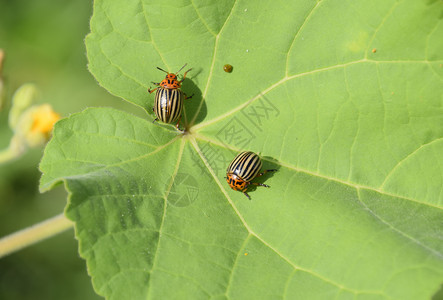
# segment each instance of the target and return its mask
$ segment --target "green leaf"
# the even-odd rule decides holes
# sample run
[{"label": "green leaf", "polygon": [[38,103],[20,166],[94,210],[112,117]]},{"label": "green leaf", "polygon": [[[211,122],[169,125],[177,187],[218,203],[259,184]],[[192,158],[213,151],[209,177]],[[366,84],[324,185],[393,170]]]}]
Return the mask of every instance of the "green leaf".
[{"label": "green leaf", "polygon": [[[443,4],[439,1],[214,1],[115,1],[95,0],[90,33],[86,40],[90,69],[100,84],[112,93],[147,110],[146,120],[112,109],[90,109],[58,122],[41,164],[43,191],[63,180],[71,195],[65,214],[74,221],[81,254],[86,260],[96,291],[110,299],[198,299],[202,298],[265,299],[330,299],[430,299],[443,280],[443,101],[443,67]],[[195,97],[185,103],[184,123],[188,131],[183,135],[168,125],[152,124],[153,97],[146,90],[165,76],[157,66],[175,73],[185,62],[193,69],[183,83],[183,90]],[[278,172],[258,179],[272,188],[250,188],[251,202],[239,192],[231,190],[224,180],[226,167],[238,151],[247,149],[261,154],[265,168],[277,168]],[[223,72],[223,64],[232,64],[233,73]]]}]

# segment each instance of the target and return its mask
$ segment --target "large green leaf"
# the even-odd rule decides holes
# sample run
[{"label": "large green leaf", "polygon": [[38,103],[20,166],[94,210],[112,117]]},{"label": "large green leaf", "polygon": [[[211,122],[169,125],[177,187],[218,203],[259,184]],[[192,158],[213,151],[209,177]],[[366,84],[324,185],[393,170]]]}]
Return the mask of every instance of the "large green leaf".
[{"label": "large green leaf", "polygon": [[[210,298],[261,299],[265,298],[336,299],[360,298],[429,299],[438,289],[443,279],[443,84],[443,4],[439,1],[233,1],[115,1],[95,0],[90,33],[86,40],[90,69],[100,84],[112,93],[146,109],[150,113],[145,120],[111,109],[90,109],[59,122],[41,163],[43,191],[63,179],[71,195],[65,212],[75,223],[81,256],[85,258],[97,293],[113,299],[191,299]],[[184,124],[189,131],[182,135],[171,126],[152,123],[153,96],[146,93],[152,81],[159,82],[165,75],[154,67],[159,66],[174,73],[185,63],[194,68],[183,83],[183,91],[195,96],[185,104]],[[261,153],[266,168],[277,168],[278,172],[262,179],[272,188],[250,189],[251,200],[230,189],[223,178],[226,167],[237,152],[246,149]],[[222,71],[226,62],[234,66],[232,74]]]}]

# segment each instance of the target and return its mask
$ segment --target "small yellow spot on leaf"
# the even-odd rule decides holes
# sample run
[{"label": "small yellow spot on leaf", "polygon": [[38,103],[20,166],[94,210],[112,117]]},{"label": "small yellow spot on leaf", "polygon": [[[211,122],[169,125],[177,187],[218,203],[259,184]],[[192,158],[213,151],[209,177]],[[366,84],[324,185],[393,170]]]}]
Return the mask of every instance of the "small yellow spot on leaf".
[{"label": "small yellow spot on leaf", "polygon": [[350,41],[346,44],[347,49],[353,52],[359,52],[364,50],[367,46],[367,44],[369,36],[367,32],[361,31],[363,32],[360,32]]}]

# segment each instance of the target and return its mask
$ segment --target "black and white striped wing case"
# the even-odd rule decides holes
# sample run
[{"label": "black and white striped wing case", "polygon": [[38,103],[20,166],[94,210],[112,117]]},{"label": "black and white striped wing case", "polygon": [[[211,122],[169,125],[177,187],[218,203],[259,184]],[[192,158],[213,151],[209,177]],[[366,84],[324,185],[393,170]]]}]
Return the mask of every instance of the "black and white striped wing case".
[{"label": "black and white striped wing case", "polygon": [[180,118],[183,108],[184,93],[178,89],[167,89],[159,87],[156,92],[155,98],[154,109],[155,114],[159,120],[165,123],[174,123]]},{"label": "black and white striped wing case", "polygon": [[237,155],[230,164],[227,169],[227,174],[231,173],[236,175],[243,179],[244,181],[249,182],[258,175],[262,167],[262,162],[259,156],[252,152],[248,151],[244,151]]}]

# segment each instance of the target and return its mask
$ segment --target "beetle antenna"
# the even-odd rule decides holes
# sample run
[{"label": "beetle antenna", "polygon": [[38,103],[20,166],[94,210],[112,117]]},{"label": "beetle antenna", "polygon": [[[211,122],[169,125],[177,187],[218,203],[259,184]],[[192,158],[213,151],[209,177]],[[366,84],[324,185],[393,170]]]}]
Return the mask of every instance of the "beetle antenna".
[{"label": "beetle antenna", "polygon": [[175,73],[177,75],[187,64],[186,62],[185,65],[180,68],[180,70]]},{"label": "beetle antenna", "polygon": [[164,70],[159,67],[156,68],[158,69],[168,74],[170,74],[168,72]]}]

